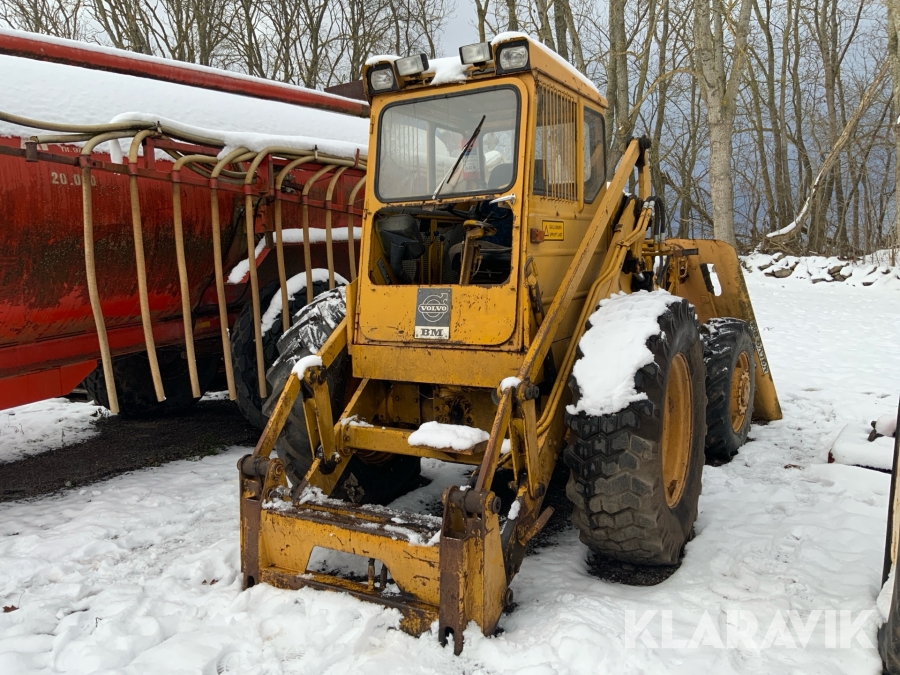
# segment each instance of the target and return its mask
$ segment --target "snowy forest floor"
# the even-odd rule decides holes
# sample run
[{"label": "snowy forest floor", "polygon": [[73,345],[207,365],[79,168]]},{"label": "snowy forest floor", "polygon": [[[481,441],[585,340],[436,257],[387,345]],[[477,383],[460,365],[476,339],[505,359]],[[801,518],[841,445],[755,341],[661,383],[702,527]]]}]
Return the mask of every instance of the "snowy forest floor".
[{"label": "snowy forest floor", "polygon": [[[840,432],[867,434],[870,419],[895,412],[900,388],[900,293],[897,289],[776,279],[754,272],[746,276],[784,412],[784,420],[751,428],[751,440],[730,465],[706,468],[695,536],[678,571],[656,586],[629,586],[593,577],[587,553],[572,526],[564,527],[526,560],[512,585],[518,606],[501,620],[502,633],[486,639],[470,626],[462,656],[440,647],[432,633],[416,639],[398,631],[398,614],[342,595],[307,590],[292,592],[259,585],[245,592],[240,587],[236,460],[249,449],[237,446],[196,461],[177,461],[39,499],[0,503],[0,605],[10,609],[0,615],[0,672],[272,674],[279,673],[527,673],[533,675],[600,673],[880,673],[878,653],[863,643],[875,642],[889,475],[826,461]],[[398,508],[427,500],[461,476],[457,468],[426,461],[422,473],[434,482],[402,498]],[[759,629],[752,641],[726,641],[731,616],[756,619]],[[833,620],[842,610],[862,627],[859,636],[835,645]],[[788,621],[772,647],[764,646],[764,636],[780,615]],[[645,619],[647,631],[637,640],[633,626]]]}]

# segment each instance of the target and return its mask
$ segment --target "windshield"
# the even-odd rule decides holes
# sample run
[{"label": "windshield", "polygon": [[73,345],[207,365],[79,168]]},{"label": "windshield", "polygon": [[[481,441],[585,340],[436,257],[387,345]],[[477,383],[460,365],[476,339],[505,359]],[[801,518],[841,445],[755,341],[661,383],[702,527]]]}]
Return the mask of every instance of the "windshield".
[{"label": "windshield", "polygon": [[386,202],[439,198],[445,199],[451,196],[504,191],[514,184],[519,122],[519,94],[514,87],[501,87],[469,93],[428,98],[394,104],[385,108],[380,119],[378,158],[375,189],[379,199]]}]

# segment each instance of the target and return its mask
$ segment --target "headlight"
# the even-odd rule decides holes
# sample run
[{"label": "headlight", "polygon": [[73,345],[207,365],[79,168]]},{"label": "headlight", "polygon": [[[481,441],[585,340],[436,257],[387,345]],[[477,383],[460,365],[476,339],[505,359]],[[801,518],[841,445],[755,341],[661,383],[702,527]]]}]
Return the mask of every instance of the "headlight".
[{"label": "headlight", "polygon": [[486,63],[492,59],[492,52],[490,43],[485,42],[467,45],[459,48],[460,58],[461,62],[467,65],[481,63]]},{"label": "headlight", "polygon": [[499,71],[505,72],[526,69],[529,65],[529,55],[527,43],[523,44],[509,44],[500,48],[497,60],[498,61]]},{"label": "headlight", "polygon": [[369,84],[371,89],[378,92],[390,90],[396,88],[396,82],[391,64],[386,64],[372,69],[369,73]]},{"label": "headlight", "polygon": [[404,77],[410,77],[425,72],[428,68],[429,62],[426,54],[420,54],[398,59],[395,63],[395,67],[399,76]]}]

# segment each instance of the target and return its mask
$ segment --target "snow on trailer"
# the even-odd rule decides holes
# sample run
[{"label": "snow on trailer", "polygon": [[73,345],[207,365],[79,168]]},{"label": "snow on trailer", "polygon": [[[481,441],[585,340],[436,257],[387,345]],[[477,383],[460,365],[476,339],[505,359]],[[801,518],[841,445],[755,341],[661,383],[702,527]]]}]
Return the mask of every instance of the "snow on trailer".
[{"label": "snow on trailer", "polygon": [[263,99],[368,118],[369,108],[368,103],[334,94],[220,69],[204,66],[50,36],[0,28],[0,54],[135,76],[251,97],[256,100]]},{"label": "snow on trailer", "polygon": [[[3,250],[0,278],[0,409],[67,393],[88,375],[106,396],[105,404],[115,409],[117,396],[110,385],[123,375],[113,367],[113,357],[145,351],[152,381],[124,395],[178,404],[197,398],[216,369],[209,365],[230,349],[227,330],[243,306],[252,306],[256,326],[271,294],[266,285],[280,280],[288,304],[286,277],[323,268],[329,287],[356,276],[354,242],[346,233],[360,214],[368,132],[367,106],[362,102],[278,83],[12,31],[0,31],[0,70],[5,74],[0,106],[0,242]],[[254,373],[236,384],[226,358],[231,396],[253,401],[265,395],[265,382]],[[225,285],[225,277],[243,258],[246,271]],[[263,349],[260,330],[250,336],[255,352]],[[104,374],[94,373],[97,356],[105,356]],[[189,374],[176,355],[186,350]],[[255,380],[260,391],[254,397],[247,382]]]}]

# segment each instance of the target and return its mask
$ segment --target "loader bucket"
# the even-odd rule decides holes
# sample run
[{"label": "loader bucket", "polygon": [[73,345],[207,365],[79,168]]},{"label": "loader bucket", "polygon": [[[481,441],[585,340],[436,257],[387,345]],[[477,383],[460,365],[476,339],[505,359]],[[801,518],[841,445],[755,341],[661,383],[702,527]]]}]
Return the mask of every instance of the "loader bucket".
[{"label": "loader bucket", "polygon": [[[756,378],[756,389],[754,401],[754,418],[767,421],[779,420],[783,416],[764,347],[738,257],[734,248],[725,242],[717,240],[683,239],[668,239],[665,244],[673,250],[672,261],[673,271],[669,288],[670,292],[686,299],[694,305],[699,320],[702,324],[715,317],[733,317],[745,321],[751,330],[755,344]],[[720,285],[718,290],[712,282],[710,274],[714,271]]]}]

